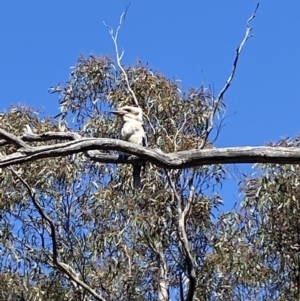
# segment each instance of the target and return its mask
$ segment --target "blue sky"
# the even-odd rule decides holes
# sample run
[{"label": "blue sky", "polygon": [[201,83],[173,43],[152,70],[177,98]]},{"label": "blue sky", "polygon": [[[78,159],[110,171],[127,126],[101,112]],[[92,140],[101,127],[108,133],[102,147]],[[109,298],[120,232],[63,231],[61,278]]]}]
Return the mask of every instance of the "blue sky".
[{"label": "blue sky", "polygon": [[[68,80],[70,67],[75,64],[80,53],[89,54],[114,54],[113,44],[102,21],[114,27],[118,24],[120,15],[129,1],[117,0],[105,1],[95,0],[77,1],[1,0],[0,5],[0,112],[12,104],[22,103],[37,108],[43,108],[46,114],[54,115],[58,113],[57,96],[46,93],[49,87],[59,82]],[[122,64],[134,64],[138,58],[169,77],[181,79],[183,87],[196,86],[206,82],[214,86],[217,93],[225,83],[231,69],[236,48],[244,36],[246,21],[252,13],[258,1],[247,0],[211,1],[193,0],[154,1],[132,0],[124,26],[120,32],[119,45],[126,51]],[[275,141],[284,136],[294,137],[300,130],[299,93],[300,44],[299,40],[300,16],[300,0],[278,1],[261,1],[256,17],[252,22],[254,37],[248,41],[241,56],[235,79],[225,97],[225,101],[228,107],[226,124],[215,146],[237,146],[262,145],[269,141]],[[232,191],[228,185],[226,195],[236,195],[237,191]]]}]

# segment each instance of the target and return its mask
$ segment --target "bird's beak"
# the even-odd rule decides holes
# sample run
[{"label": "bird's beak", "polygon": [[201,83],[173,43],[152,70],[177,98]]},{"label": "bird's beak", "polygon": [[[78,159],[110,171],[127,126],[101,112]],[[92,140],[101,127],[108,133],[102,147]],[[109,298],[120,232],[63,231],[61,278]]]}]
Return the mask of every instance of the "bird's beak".
[{"label": "bird's beak", "polygon": [[119,116],[123,115],[123,112],[121,111],[111,111],[108,113],[114,114]]}]

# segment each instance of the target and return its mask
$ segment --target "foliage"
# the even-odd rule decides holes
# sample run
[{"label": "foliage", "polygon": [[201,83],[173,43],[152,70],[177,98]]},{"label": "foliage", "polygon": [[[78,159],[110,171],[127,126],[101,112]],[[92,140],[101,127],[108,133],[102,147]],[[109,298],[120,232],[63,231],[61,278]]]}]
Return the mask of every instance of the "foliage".
[{"label": "foliage", "polygon": [[[188,300],[193,289],[193,300],[294,300],[300,297],[299,256],[299,165],[258,164],[256,173],[245,177],[241,182],[242,206],[226,213],[220,213],[221,197],[218,193],[227,173],[223,166],[207,166],[168,171],[148,164],[143,175],[143,189],[137,192],[131,188],[131,166],[97,163],[84,153],[57,158],[48,158],[2,169],[0,175],[0,295],[2,300],[97,300],[125,300]],[[72,71],[68,82],[51,88],[50,92],[58,94],[61,112],[60,119],[46,118],[42,114],[24,106],[13,107],[0,115],[0,127],[21,137],[28,124],[34,133],[69,129],[87,137],[118,137],[118,122],[107,112],[116,107],[134,104],[124,74],[109,57],[82,56]],[[177,81],[169,79],[139,62],[134,67],[124,67],[130,86],[143,109],[150,148],[158,148],[166,152],[212,147],[216,137],[211,137],[212,128],[218,136],[222,123],[218,118],[224,110],[224,103],[215,101],[214,96],[203,86],[182,92]],[[17,150],[16,146],[0,140],[0,153],[5,156]],[[284,139],[274,146],[298,146],[299,137],[294,140]],[[58,142],[57,140],[28,142],[29,145],[40,145]],[[85,290],[78,280],[90,288]]]},{"label": "foliage", "polygon": [[[155,299],[158,295],[158,286],[163,266],[167,267],[164,280],[175,293],[179,293],[180,281],[187,268],[185,256],[178,230],[178,201],[168,183],[168,179],[173,183],[180,200],[180,207],[189,203],[191,207],[186,217],[186,233],[191,245],[191,251],[199,273],[206,269],[205,257],[211,246],[209,241],[214,229],[211,211],[219,206],[221,201],[214,189],[225,176],[222,166],[207,166],[190,170],[179,170],[167,171],[148,165],[143,176],[144,188],[139,193],[131,189],[131,167],[127,165],[118,166],[95,163],[83,154],[60,158],[42,160],[2,170],[1,177],[0,204],[2,213],[1,230],[2,275],[12,274],[23,279],[24,285],[22,291],[26,298],[49,300],[53,298],[49,292],[59,284],[68,300],[85,300],[91,296],[69,279],[56,267],[53,258],[54,246],[57,250],[59,261],[67,264],[78,277],[106,299],[128,300]],[[113,107],[132,104],[123,75],[109,58],[91,56],[87,58],[80,57],[67,83],[51,88],[52,93],[59,93],[62,116],[60,121],[42,117],[31,109],[21,106],[12,108],[1,116],[0,127],[21,136],[27,124],[37,133],[61,130],[61,124],[69,125],[83,136],[100,137],[117,137],[118,124],[107,112]],[[171,81],[139,62],[136,66],[125,69],[132,87],[146,116],[146,124],[150,147],[158,147],[167,152],[193,149],[199,147],[211,147],[211,142],[203,138],[212,106],[213,96],[203,87],[182,93],[177,81]],[[54,222],[56,235],[54,243],[50,225],[40,213],[35,204],[34,199],[39,203],[44,212]],[[7,299],[9,295],[21,288],[17,282],[11,291],[1,290]],[[1,145],[1,154],[11,154],[10,145]],[[28,187],[35,190],[34,196],[29,192]],[[42,144],[46,142],[33,142]]]}]

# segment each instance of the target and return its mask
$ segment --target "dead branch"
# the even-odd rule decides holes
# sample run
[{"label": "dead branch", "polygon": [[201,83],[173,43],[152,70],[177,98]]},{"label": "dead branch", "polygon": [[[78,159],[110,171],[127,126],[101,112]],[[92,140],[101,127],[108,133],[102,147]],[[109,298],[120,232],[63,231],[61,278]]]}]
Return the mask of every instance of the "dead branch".
[{"label": "dead branch", "polygon": [[[215,149],[206,149],[202,150],[196,149],[169,153],[165,153],[160,150],[147,148],[142,147],[122,140],[105,138],[81,138],[78,134],[71,132],[49,132],[42,134],[25,134],[20,137],[13,136],[2,129],[4,140],[0,140],[0,145],[15,144],[16,139],[29,142],[37,141],[64,140],[73,140],[49,145],[24,147],[9,155],[0,154],[0,167],[6,167],[47,158],[60,157],[74,154],[84,152],[94,161],[105,163],[127,163],[131,164],[138,159],[128,157],[128,159],[120,158],[117,154],[101,153],[100,150],[109,151],[122,151],[134,155],[155,165],[168,169],[181,169],[213,164],[250,163],[266,163],[289,164],[300,164],[300,148],[296,147],[271,147],[265,146],[249,147],[234,147]],[[12,136],[14,141],[10,141]]]},{"label": "dead branch", "polygon": [[[29,149],[30,147],[21,139],[13,134],[9,133],[6,131],[0,128],[0,138],[3,138],[6,143],[8,144],[10,143],[20,148],[22,148]],[[2,141],[4,140],[0,140],[0,146]]]},{"label": "dead branch", "polygon": [[251,33],[252,29],[250,25],[251,21],[255,18],[255,15],[259,6],[259,3],[257,3],[256,7],[253,13],[247,21],[245,36],[236,50],[235,58],[234,59],[231,72],[225,84],[219,93],[217,97],[213,100],[211,112],[206,124],[205,128],[203,132],[203,139],[201,144],[198,148],[203,148],[214,126],[214,119],[215,117],[226,92],[230,86],[234,78],[236,71],[240,55],[247,40],[253,36]]},{"label": "dead branch", "polygon": [[224,86],[220,92],[217,98],[217,100],[221,101],[223,99],[224,95],[228,89],[235,75],[236,69],[240,54],[247,40],[253,36],[251,33],[252,29],[252,28],[250,25],[251,21],[255,18],[255,15],[259,7],[259,3],[257,3],[256,7],[253,13],[247,21],[246,33],[245,34],[244,38],[236,50],[236,53],[231,73]]},{"label": "dead branch", "polygon": [[[124,50],[123,49],[120,55],[117,38],[118,40],[118,37],[119,31],[122,27],[126,17],[127,12],[129,8],[129,5],[127,5],[124,12],[122,13],[120,17],[119,24],[115,32],[115,34],[113,28],[105,23],[105,21],[103,21],[104,26],[108,28],[109,32],[109,34],[112,38],[115,49],[116,57],[117,64],[123,75],[125,79],[125,80],[128,90],[132,96],[134,104],[139,107],[139,103],[136,96],[134,91],[133,90],[130,85],[128,76],[126,72],[121,63],[124,54]],[[144,115],[145,117],[154,135],[155,135],[156,132],[154,127],[149,118],[145,113]]]},{"label": "dead branch", "polygon": [[114,34],[114,31],[111,26],[107,25],[104,20],[103,22],[104,26],[108,28],[109,32],[109,34],[111,37],[113,41],[115,49],[117,64],[124,76],[126,83],[127,87],[133,98],[134,102],[136,106],[139,106],[139,104],[136,96],[130,85],[127,73],[126,72],[121,64],[121,60],[122,60],[124,54],[124,50],[123,49],[120,55],[118,44],[117,42],[119,31],[123,25],[129,7],[127,4],[125,11],[121,14],[118,27],[117,28]]},{"label": "dead branch", "polygon": [[[0,129],[0,137],[5,139],[0,140],[0,146],[11,144],[11,143],[17,145],[17,146],[22,147],[28,148],[28,146],[22,141],[33,142],[38,142],[54,140],[74,140],[79,139],[82,137],[80,135],[74,132],[47,132],[42,134],[26,133],[19,137],[9,133],[6,131],[2,129]],[[16,143],[11,140],[15,140],[18,139],[18,143]],[[22,145],[19,141],[20,139],[22,142]]]}]

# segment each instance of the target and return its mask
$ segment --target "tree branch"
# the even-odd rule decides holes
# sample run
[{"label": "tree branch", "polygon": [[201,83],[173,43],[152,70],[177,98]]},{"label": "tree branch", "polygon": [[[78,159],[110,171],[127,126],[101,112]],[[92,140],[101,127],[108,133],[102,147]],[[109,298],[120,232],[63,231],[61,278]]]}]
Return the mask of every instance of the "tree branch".
[{"label": "tree branch", "polygon": [[111,37],[113,41],[115,49],[116,54],[117,64],[121,71],[124,76],[126,83],[127,87],[133,98],[134,102],[136,106],[139,106],[139,104],[136,96],[130,85],[129,81],[128,76],[121,63],[124,54],[124,50],[123,49],[120,55],[118,44],[117,41],[119,32],[125,20],[126,15],[129,7],[129,5],[127,5],[125,11],[121,14],[118,27],[117,28],[115,32],[115,33],[111,26],[107,25],[104,20],[103,22],[104,26],[108,28],[109,30],[109,34]]},{"label": "tree branch", "polygon": [[186,262],[187,264],[187,276],[189,280],[189,284],[186,299],[186,301],[192,301],[194,296],[196,285],[196,276],[194,262],[192,255],[190,251],[190,247],[186,231],[185,224],[186,216],[190,209],[193,199],[194,193],[194,189],[191,189],[187,204],[182,211],[181,199],[176,190],[175,184],[171,178],[169,171],[166,171],[169,184],[173,192],[177,202],[178,218],[178,225],[179,239],[183,248]]},{"label": "tree branch", "polygon": [[256,7],[253,13],[247,21],[246,33],[245,34],[244,38],[236,50],[236,55],[234,60],[232,69],[231,73],[224,86],[220,92],[217,98],[217,99],[219,102],[223,99],[224,95],[231,84],[232,81],[235,75],[236,70],[239,57],[242,50],[247,40],[253,36],[251,33],[252,29],[252,28],[250,25],[251,21],[255,18],[255,15],[259,7],[259,3],[257,3]]},{"label": "tree branch", "polygon": [[[166,261],[164,257],[164,254],[162,244],[162,236],[159,240],[156,236],[153,240],[149,236],[148,241],[149,245],[152,250],[156,255],[158,259],[158,275],[159,273],[158,280],[158,296],[157,300],[160,301],[169,301],[169,295],[168,290],[169,286],[167,272],[168,270]],[[163,236],[163,234],[160,235]]]},{"label": "tree branch", "polygon": [[[74,140],[81,139],[80,135],[74,132],[48,132],[40,134],[29,133],[25,133],[21,136],[19,137],[13,136],[15,140],[17,137],[19,144],[19,146],[23,147],[25,146],[20,144],[19,140],[30,142],[37,142],[55,140]],[[0,137],[5,139],[0,140],[0,146],[9,145],[7,144],[13,143],[12,140],[7,138],[12,137],[9,133],[2,129],[0,129]],[[20,142],[23,143],[25,142]]]},{"label": "tree branch", "polygon": [[252,37],[251,32],[252,28],[250,25],[251,21],[255,18],[255,15],[259,6],[259,3],[257,3],[256,7],[253,13],[247,21],[245,36],[236,50],[236,52],[231,72],[225,84],[219,93],[217,97],[213,100],[211,113],[207,121],[205,129],[203,135],[203,139],[201,144],[198,148],[203,148],[207,140],[209,135],[213,128],[214,124],[214,119],[226,92],[230,86],[235,75],[239,58],[240,55],[247,40]]},{"label": "tree branch", "polygon": [[56,236],[56,232],[54,223],[50,217],[45,213],[42,207],[36,198],[35,190],[31,188],[27,182],[20,176],[18,174],[12,167],[9,168],[12,172],[25,187],[26,188],[31,199],[35,207],[43,219],[45,219],[49,225],[51,230],[50,234],[52,241],[52,260],[54,265],[67,276],[70,280],[74,282],[79,286],[87,291],[97,300],[101,301],[105,301],[107,300],[98,294],[90,287],[85,283],[79,279],[75,272],[70,266],[58,260],[57,241]]},{"label": "tree branch", "polygon": [[[18,147],[28,149],[30,148],[23,140],[13,134],[10,133],[0,128],[0,138],[3,138],[7,145],[8,144],[13,144]],[[2,141],[4,140],[0,140],[0,146]]]},{"label": "tree branch", "polygon": [[[103,22],[104,26],[108,28],[109,32],[109,34],[111,37],[113,41],[115,49],[117,64],[123,75],[125,79],[126,84],[129,91],[132,96],[134,104],[139,107],[139,103],[134,91],[133,90],[130,85],[128,76],[126,72],[121,63],[124,53],[124,49],[120,55],[117,38],[118,40],[118,37],[119,31],[123,25],[129,6],[130,5],[127,5],[125,11],[121,14],[118,27],[117,28],[115,32],[115,33],[111,26],[107,25],[104,20]],[[144,115],[145,117],[154,135],[155,135],[156,132],[154,127],[149,118],[145,113]]]},{"label": "tree branch", "polygon": [[[140,159],[131,158],[125,159],[116,154],[101,153],[99,150],[110,151],[118,151],[125,152],[138,157],[143,160],[148,161],[155,165],[168,169],[187,168],[206,165],[215,164],[250,163],[266,163],[289,164],[300,164],[300,148],[296,147],[270,147],[266,146],[250,147],[234,147],[215,149],[207,149],[201,150],[197,149],[186,151],[175,152],[166,154],[159,150],[154,150],[124,141],[116,139],[102,138],[79,138],[79,135],[71,132],[60,133],[50,132],[38,135],[34,134],[28,136],[24,135],[18,138],[19,140],[36,141],[48,141],[54,139],[58,140],[75,139],[76,140],[42,146],[34,146],[18,149],[18,151],[8,155],[0,154],[0,167],[6,167],[16,164],[20,164],[46,158],[60,157],[82,152],[88,152],[87,155],[93,160],[104,163],[126,163],[131,164]],[[1,140],[0,145],[15,143],[7,138],[6,142]],[[4,137],[9,137],[5,133]]]}]

